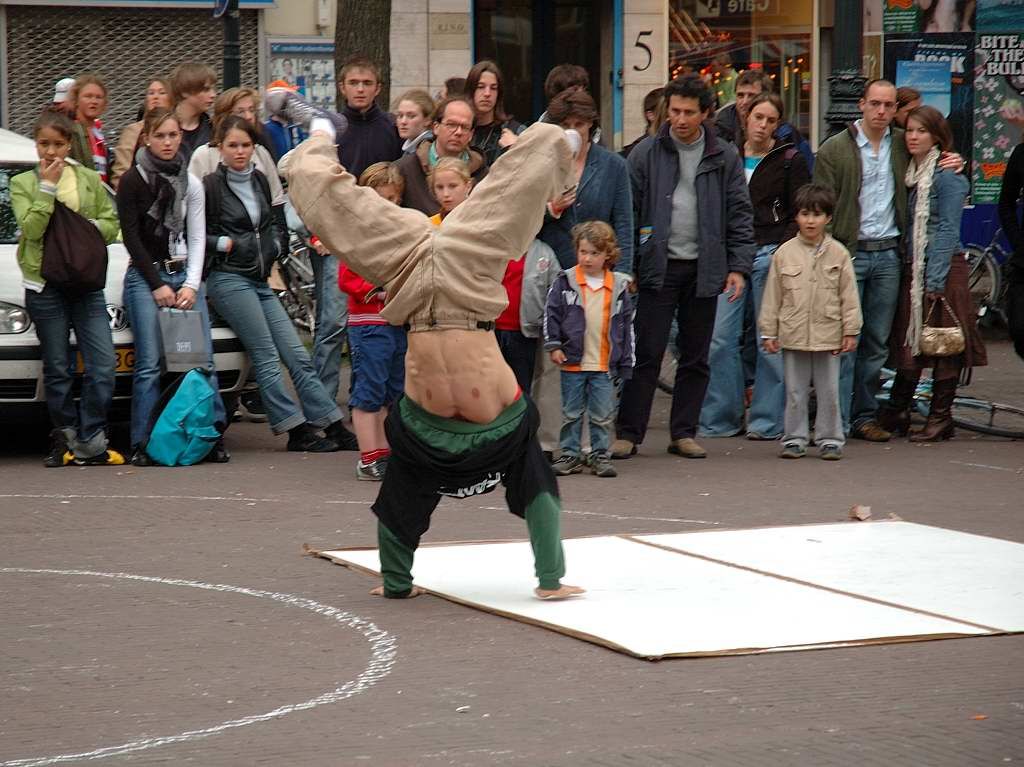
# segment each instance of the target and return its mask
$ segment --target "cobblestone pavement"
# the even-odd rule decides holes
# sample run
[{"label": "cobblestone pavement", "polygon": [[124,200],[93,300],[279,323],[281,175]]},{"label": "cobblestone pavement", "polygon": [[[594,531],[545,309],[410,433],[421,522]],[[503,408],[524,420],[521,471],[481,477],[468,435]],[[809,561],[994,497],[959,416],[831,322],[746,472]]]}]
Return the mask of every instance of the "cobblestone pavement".
[{"label": "cobblestone pavement", "polygon": [[[377,486],[354,481],[353,455],[289,455],[263,424],[239,423],[228,434],[232,463],[183,469],[43,469],[38,446],[9,435],[0,466],[0,767],[53,764],[61,754],[92,754],[99,764],[292,765],[912,765],[991,765],[1024,763],[1024,636],[1007,636],[750,656],[645,662],[544,630],[426,596],[404,604],[369,597],[370,578],[301,554],[301,546],[373,545],[375,528],[368,507]],[[907,520],[1024,542],[1024,443],[961,434],[942,445],[850,443],[843,462],[775,460],[776,444],[708,439],[709,460],[688,462],[665,454],[666,432],[656,428],[636,459],[621,464],[618,480],[573,476],[563,482],[566,536],[666,532],[841,521],[852,504],[872,505],[876,518],[896,513]],[[441,505],[429,541],[524,537],[521,520],[468,502]],[[993,366],[977,371],[971,393],[1024,403],[1024,367],[1003,342],[992,346]],[[664,424],[668,399],[659,394],[654,422]]]}]

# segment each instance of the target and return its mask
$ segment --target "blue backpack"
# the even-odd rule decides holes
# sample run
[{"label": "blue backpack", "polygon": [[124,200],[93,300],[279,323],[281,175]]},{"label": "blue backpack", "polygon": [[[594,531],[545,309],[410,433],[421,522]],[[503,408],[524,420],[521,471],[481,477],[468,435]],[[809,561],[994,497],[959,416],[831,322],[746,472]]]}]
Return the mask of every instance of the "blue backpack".
[{"label": "blue backpack", "polygon": [[210,381],[210,374],[202,368],[195,368],[180,377],[163,392],[154,411],[156,415],[144,450],[157,463],[168,466],[183,465],[192,465],[201,461],[207,456],[221,436],[221,430],[217,428],[214,416],[214,398],[219,396]]}]

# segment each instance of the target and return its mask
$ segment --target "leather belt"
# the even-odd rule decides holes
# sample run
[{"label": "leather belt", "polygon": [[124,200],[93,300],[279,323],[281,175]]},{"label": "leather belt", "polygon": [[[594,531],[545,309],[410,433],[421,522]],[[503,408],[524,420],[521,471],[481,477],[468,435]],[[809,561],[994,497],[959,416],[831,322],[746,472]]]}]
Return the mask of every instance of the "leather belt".
[{"label": "leather belt", "polygon": [[187,259],[168,259],[161,261],[155,261],[154,264],[158,269],[162,269],[169,274],[173,274],[187,270]]},{"label": "leather belt", "polygon": [[858,240],[856,248],[858,251],[869,252],[875,252],[893,249],[897,249],[899,244],[899,239],[895,237],[890,238],[873,240]]}]

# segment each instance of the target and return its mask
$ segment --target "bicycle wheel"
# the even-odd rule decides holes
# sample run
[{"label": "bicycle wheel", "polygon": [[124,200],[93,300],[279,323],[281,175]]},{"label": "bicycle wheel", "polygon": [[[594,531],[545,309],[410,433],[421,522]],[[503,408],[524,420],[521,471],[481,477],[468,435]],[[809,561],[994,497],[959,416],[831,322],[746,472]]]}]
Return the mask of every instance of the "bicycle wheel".
[{"label": "bicycle wheel", "polygon": [[952,418],[955,425],[964,429],[987,435],[1017,439],[1024,439],[1024,409],[1013,406],[971,398],[958,396],[954,400],[952,407]]},{"label": "bicycle wheel", "polygon": [[969,276],[968,280],[971,297],[981,319],[997,307],[1000,289],[1000,267],[991,254],[974,246],[969,246],[965,251],[969,269]]}]

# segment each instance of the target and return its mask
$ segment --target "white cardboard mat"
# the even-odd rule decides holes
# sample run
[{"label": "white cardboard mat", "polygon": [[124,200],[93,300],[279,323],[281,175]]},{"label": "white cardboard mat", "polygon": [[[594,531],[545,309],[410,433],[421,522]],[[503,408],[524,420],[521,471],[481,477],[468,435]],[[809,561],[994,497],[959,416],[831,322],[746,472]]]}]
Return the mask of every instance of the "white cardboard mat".
[{"label": "white cardboard mat", "polygon": [[[563,581],[587,588],[586,596],[563,602],[542,602],[533,598],[533,556],[528,542],[477,543],[423,546],[417,551],[413,574],[416,584],[439,596],[609,647],[639,657],[652,658],[750,653],[968,636],[1024,631],[1024,545],[903,522],[873,522],[629,537],[615,536],[564,540],[568,573]],[[376,549],[340,549],[316,553],[336,563],[379,574]]]}]

